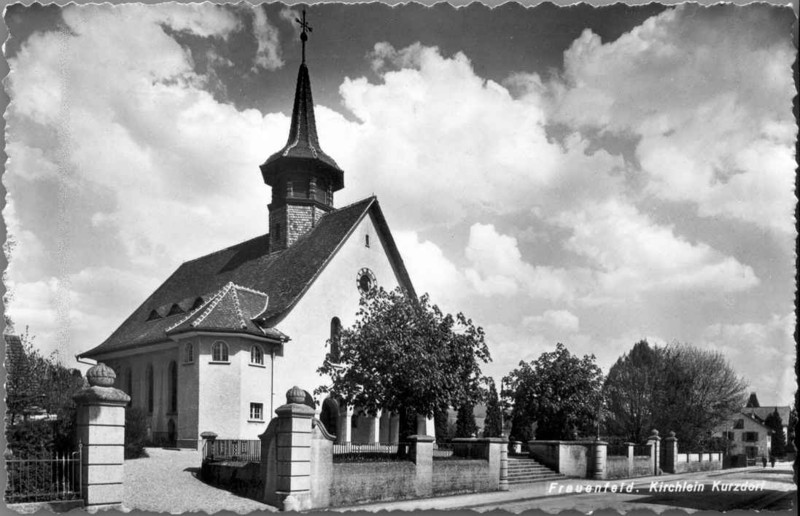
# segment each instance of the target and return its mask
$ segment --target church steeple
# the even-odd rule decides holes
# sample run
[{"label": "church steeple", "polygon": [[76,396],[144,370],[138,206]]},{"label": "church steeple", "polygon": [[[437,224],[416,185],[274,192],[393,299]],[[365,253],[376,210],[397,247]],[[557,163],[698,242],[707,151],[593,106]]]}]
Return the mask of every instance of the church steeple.
[{"label": "church steeple", "polygon": [[333,193],[343,188],[343,172],[332,158],[322,151],[317,134],[309,73],[305,61],[305,43],[308,39],[306,31],[312,31],[305,20],[305,11],[303,11],[303,20],[296,20],[302,27],[301,38],[303,49],[303,60],[299,68],[288,141],[283,148],[271,156],[260,167],[264,182],[272,188],[272,201],[269,206],[270,245],[272,250],[280,250],[290,246],[303,234],[311,229],[323,214],[333,209]]}]

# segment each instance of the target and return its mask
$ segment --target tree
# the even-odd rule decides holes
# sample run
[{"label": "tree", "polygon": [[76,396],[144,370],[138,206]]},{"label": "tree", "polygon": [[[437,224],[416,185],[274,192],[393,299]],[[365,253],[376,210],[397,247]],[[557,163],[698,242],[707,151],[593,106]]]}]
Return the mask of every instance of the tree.
[{"label": "tree", "polygon": [[13,441],[10,436],[17,435],[13,430],[17,425],[27,420],[29,415],[42,414],[54,416],[54,421],[46,424],[52,427],[47,431],[35,432],[41,440],[40,446],[44,449],[59,451],[74,450],[76,434],[75,422],[77,407],[72,397],[85,385],[79,370],[66,368],[61,363],[56,352],[45,358],[33,345],[34,339],[27,328],[21,336],[6,335],[7,353],[7,399],[7,437]]},{"label": "tree", "polygon": [[734,413],[740,411],[746,401],[746,382],[737,376],[722,354],[711,350],[704,350],[681,344],[674,344],[667,347],[665,353],[665,364],[655,400],[658,408],[654,422],[654,428],[662,429],[666,432],[675,431],[681,441],[689,449],[703,447],[716,429]]},{"label": "tree", "polygon": [[786,441],[783,429],[783,422],[776,408],[774,412],[770,413],[765,419],[764,423],[771,431],[771,452],[773,456],[783,457],[786,452]]},{"label": "tree", "polygon": [[675,431],[683,446],[691,449],[710,445],[711,435],[730,415],[743,407],[746,400],[746,384],[735,373],[721,354],[708,350],[702,350],[686,345],[675,344],[664,347],[651,346],[642,340],[612,366],[604,386],[608,415],[606,426],[611,435],[635,442],[642,442],[653,428],[664,432]]},{"label": "tree", "polygon": [[465,403],[458,409],[456,423],[456,431],[455,436],[460,438],[467,437],[475,437],[477,433],[478,429],[474,419],[474,405],[470,403]]},{"label": "tree", "polygon": [[[490,360],[483,330],[462,314],[445,314],[424,295],[418,299],[407,296],[400,288],[390,292],[378,288],[362,296],[354,325],[340,332],[337,361],[328,353],[318,372],[331,377],[331,384],[317,389],[316,394],[333,392],[347,404],[357,406],[374,415],[380,409],[405,414],[409,422],[416,413],[430,418],[437,412],[479,401],[481,396],[480,387],[484,381],[479,365]],[[406,425],[401,425],[401,434],[413,431]]]},{"label": "tree", "polygon": [[659,382],[664,364],[664,349],[650,346],[645,339],[634,345],[630,352],[625,354],[611,367],[603,388],[608,417],[605,422],[607,432],[611,435],[621,437],[631,442],[643,443],[654,427],[654,416],[658,409],[656,405],[657,392],[660,386]]},{"label": "tree", "polygon": [[489,388],[487,396],[487,402],[486,417],[484,423],[483,437],[501,437],[503,428],[503,418],[502,411],[495,384],[493,380],[489,380]]},{"label": "tree", "polygon": [[602,400],[603,375],[593,355],[579,358],[570,354],[564,345],[559,342],[554,352],[546,352],[530,363],[520,362],[520,366],[503,379],[514,394],[514,401],[512,421],[512,434],[516,440],[530,440],[535,429],[537,439],[572,439],[577,435],[581,436],[594,435]]},{"label": "tree", "polygon": [[7,425],[12,426],[17,423],[20,418],[24,419],[32,413],[42,410],[46,393],[43,380],[48,376],[48,362],[33,345],[34,338],[26,327],[25,332],[19,336],[5,334],[7,378],[6,385]]}]

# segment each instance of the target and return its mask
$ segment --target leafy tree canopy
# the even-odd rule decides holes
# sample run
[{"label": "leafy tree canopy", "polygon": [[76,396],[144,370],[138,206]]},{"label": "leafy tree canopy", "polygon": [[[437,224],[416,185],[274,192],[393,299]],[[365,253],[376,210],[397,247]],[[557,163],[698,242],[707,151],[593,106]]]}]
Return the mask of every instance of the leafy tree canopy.
[{"label": "leafy tree canopy", "polygon": [[612,366],[604,386],[607,404],[606,428],[611,434],[641,443],[653,427],[663,434],[674,430],[683,447],[699,449],[705,446],[716,428],[732,414],[740,410],[746,402],[746,384],[733,370],[721,354],[710,350],[703,350],[687,345],[675,344],[664,347],[651,347],[645,340],[638,343]]},{"label": "leafy tree canopy", "polygon": [[657,393],[661,386],[658,380],[663,376],[665,348],[651,347],[645,339],[635,344],[631,351],[619,358],[611,368],[604,384],[604,392],[607,414],[606,429],[609,434],[636,443],[643,443],[655,426],[655,415],[658,410],[654,400],[658,397]]},{"label": "leafy tree canopy", "polygon": [[411,298],[399,289],[389,292],[379,288],[362,297],[354,326],[341,330],[336,360],[328,353],[323,364],[318,370],[319,374],[331,376],[332,384],[317,389],[315,394],[332,393],[348,404],[362,407],[366,412],[374,414],[380,409],[406,413],[411,412],[429,417],[437,412],[479,401],[481,397],[480,387],[485,381],[480,369],[480,363],[487,363],[490,359],[483,329],[474,325],[472,321],[460,313],[455,316],[445,314],[424,295],[420,299]]},{"label": "leafy tree canopy", "polygon": [[[54,418],[52,432],[43,435],[49,435],[41,445],[49,449],[69,449],[74,446],[76,405],[72,398],[84,385],[84,381],[79,371],[65,367],[60,362],[57,355],[43,356],[33,344],[34,338],[27,328],[17,341],[10,339],[7,343],[7,352],[6,411],[7,430],[11,431],[14,426],[36,414],[46,414]],[[13,435],[7,431],[7,437]]]},{"label": "leafy tree canopy", "polygon": [[592,355],[580,358],[571,354],[563,344],[558,343],[554,352],[546,352],[530,363],[520,362],[519,367],[502,380],[513,397],[512,436],[517,440],[528,440],[533,438],[534,426],[536,439],[572,439],[576,436],[586,436],[595,434],[598,416],[601,408],[603,376]]}]

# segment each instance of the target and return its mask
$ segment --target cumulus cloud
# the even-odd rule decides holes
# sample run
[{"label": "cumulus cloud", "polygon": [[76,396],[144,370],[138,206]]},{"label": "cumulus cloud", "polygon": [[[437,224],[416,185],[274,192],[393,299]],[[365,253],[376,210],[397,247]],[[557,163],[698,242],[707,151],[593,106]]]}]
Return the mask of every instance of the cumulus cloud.
[{"label": "cumulus cloud", "polygon": [[[794,172],[793,145],[797,129],[789,107],[794,91],[790,69],[795,50],[788,38],[754,29],[767,27],[774,12],[762,9],[738,9],[734,17],[725,8],[706,8],[684,5],[651,18],[613,42],[604,43],[587,28],[565,53],[563,77],[548,85],[553,98],[553,118],[574,127],[586,127],[636,140],[635,154],[647,179],[645,191],[664,200],[692,203],[701,217],[720,216],[787,233],[793,232]],[[528,90],[541,92],[541,81],[532,76]]]},{"label": "cumulus cloud", "polygon": [[[381,80],[377,85],[364,78],[346,79],[340,90],[345,106],[359,119],[359,152],[341,159],[355,183],[375,192],[378,184],[391,191],[396,203],[404,209],[413,207],[404,218],[406,224],[419,226],[448,224],[462,219],[474,210],[502,213],[528,212],[540,205],[549,210],[561,202],[576,203],[585,195],[591,196],[610,191],[616,179],[610,172],[623,165],[622,160],[603,151],[588,152],[588,143],[576,136],[564,145],[549,141],[545,129],[546,115],[534,100],[513,98],[505,87],[477,75],[467,57],[462,52],[446,58],[437,48],[417,44],[398,50],[387,43],[377,43],[370,57],[373,68],[378,71]],[[590,169],[595,189],[578,186],[575,177]]]},{"label": "cumulus cloud", "polygon": [[417,232],[410,231],[399,231],[394,236],[399,250],[418,295],[429,293],[433,302],[437,304],[447,312],[458,312],[460,302],[468,292],[465,286],[463,274],[459,268],[446,257],[442,249],[434,243],[426,240],[421,240]]},{"label": "cumulus cloud", "polygon": [[735,258],[725,256],[704,243],[692,243],[675,234],[672,227],[658,225],[631,205],[614,200],[588,206],[583,210],[559,215],[558,222],[573,231],[566,243],[566,248],[590,260],[596,271],[597,286],[593,296],[617,296],[621,298],[647,291],[662,291],[732,292],[746,290],[757,286],[759,281],[751,267],[740,263]]},{"label": "cumulus cloud", "polygon": [[475,224],[470,229],[469,242],[465,251],[466,256],[471,266],[465,270],[466,277],[478,293],[487,296],[511,296],[521,293],[534,297],[554,300],[559,299],[572,299],[576,289],[575,280],[585,272],[579,270],[567,271],[563,269],[546,266],[534,266],[524,261],[518,247],[516,238],[498,233],[493,225]]},{"label": "cumulus cloud", "polygon": [[772,314],[767,320],[738,323],[717,323],[709,325],[704,331],[703,338],[704,344],[723,353],[730,362],[735,370],[745,372],[746,379],[750,382],[751,389],[757,392],[761,400],[773,400],[769,403],[781,404],[792,398],[797,385],[792,369],[778,366],[793,363],[796,350],[794,336],[796,321],[793,312],[786,315]]}]

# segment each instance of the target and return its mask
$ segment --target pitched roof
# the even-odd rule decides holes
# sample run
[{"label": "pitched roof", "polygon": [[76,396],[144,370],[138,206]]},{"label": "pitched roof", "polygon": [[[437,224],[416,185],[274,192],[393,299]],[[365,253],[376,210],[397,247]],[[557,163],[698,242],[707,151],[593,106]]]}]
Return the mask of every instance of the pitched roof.
[{"label": "pitched roof", "polygon": [[306,64],[302,63],[299,69],[289,134],[286,145],[279,151],[268,158],[261,168],[265,183],[274,187],[282,162],[300,159],[328,172],[332,180],[333,191],[343,188],[343,172],[332,158],[322,151],[317,134],[309,73]]},{"label": "pitched roof", "polygon": [[[415,296],[413,288],[375,197],[371,197],[329,213],[320,218],[316,226],[285,250],[269,252],[269,234],[263,235],[183,264],[100,345],[80,355],[92,357],[108,352],[166,341],[168,332],[184,331],[188,325],[199,320],[202,313],[216,302],[208,317],[199,324],[205,324],[204,328],[219,328],[213,325],[242,323],[231,307],[235,305],[233,296],[249,307],[243,316],[254,315],[262,335],[281,336],[274,328],[292,309],[364,216],[371,211],[383,237],[400,282]],[[186,313],[199,296],[204,304],[194,308],[187,318]],[[169,315],[170,308],[177,303],[183,312]],[[263,300],[265,306],[260,314],[255,314],[256,307]],[[268,302],[255,294],[247,293],[254,291],[268,296]]]},{"label": "pitched roof", "polygon": [[768,416],[777,410],[782,422],[784,426],[788,425],[791,407],[787,406],[762,406],[758,407],[747,407],[742,410],[743,413],[755,418],[762,422],[764,422]]},{"label": "pitched roof", "polygon": [[268,307],[268,295],[264,293],[229,282],[208,300],[177,323],[166,330],[167,335],[172,335],[190,331],[228,331],[235,329],[240,332],[260,336],[264,334],[261,328],[255,321]]}]

